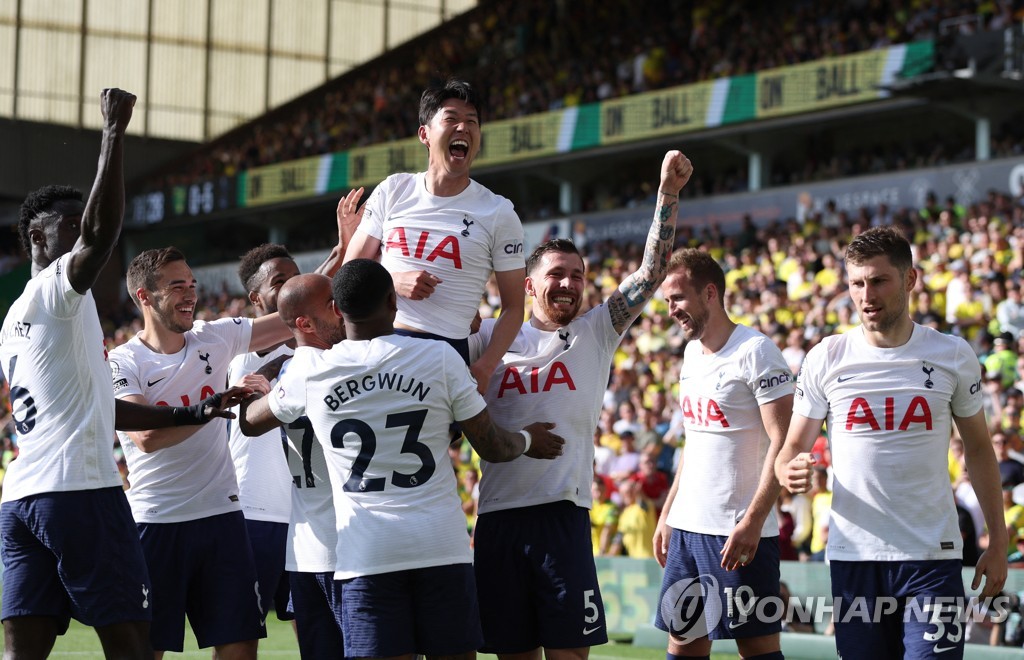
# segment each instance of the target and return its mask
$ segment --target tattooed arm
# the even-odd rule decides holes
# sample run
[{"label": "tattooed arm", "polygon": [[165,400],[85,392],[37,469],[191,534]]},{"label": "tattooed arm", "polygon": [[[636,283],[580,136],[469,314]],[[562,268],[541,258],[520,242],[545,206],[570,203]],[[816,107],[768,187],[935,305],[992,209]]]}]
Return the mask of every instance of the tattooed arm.
[{"label": "tattooed arm", "polygon": [[607,304],[613,325],[617,333],[623,332],[640,313],[666,276],[668,262],[673,248],[680,190],[685,186],[693,171],[692,165],[686,156],[676,150],[666,153],[662,166],[657,206],[646,244],[640,269],[627,277],[607,300]]}]

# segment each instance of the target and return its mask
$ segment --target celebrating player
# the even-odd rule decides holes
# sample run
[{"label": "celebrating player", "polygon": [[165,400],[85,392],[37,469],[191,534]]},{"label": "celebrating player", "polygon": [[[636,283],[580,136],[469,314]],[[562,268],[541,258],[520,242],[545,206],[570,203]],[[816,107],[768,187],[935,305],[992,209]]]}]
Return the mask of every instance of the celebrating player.
[{"label": "celebrating player", "polygon": [[236,404],[241,391],[233,390],[186,407],[154,407],[115,402],[109,383],[111,375],[92,289],[120,236],[124,208],[122,146],[136,97],[119,89],[104,89],[100,104],[104,122],[97,175],[87,203],[76,189],[50,185],[29,194],[21,208],[18,232],[23,248],[31,258],[33,278],[12,305],[0,331],[0,363],[9,384],[20,455],[7,468],[0,508],[0,548],[4,565],[3,618],[6,658],[39,658],[48,656],[57,635],[66,632],[71,617],[95,628],[107,657],[151,659],[149,636],[152,585],[112,451],[113,429],[144,429],[185,424],[202,424],[212,417],[231,416],[219,408]]},{"label": "celebrating player", "polygon": [[[605,303],[579,316],[586,282],[582,255],[571,241],[556,238],[537,247],[527,261],[526,292],[533,297],[532,318],[523,324],[488,385],[485,397],[497,423],[513,428],[537,416],[556,420],[566,440],[566,457],[544,464],[527,456],[499,465],[483,458],[477,526],[475,532],[475,563],[486,650],[505,656],[539,658],[542,650],[548,658],[586,658],[591,646],[608,641],[603,609],[593,556],[589,515],[594,456],[593,437],[614,352],[625,333],[664,279],[673,245],[679,193],[693,172],[691,162],[679,151],[669,151],[663,160],[657,205],[640,269],[627,277]],[[471,337],[472,353],[478,354],[492,346],[501,321],[484,320],[479,333]]]},{"label": "celebrating player", "polygon": [[[255,658],[257,639],[266,636],[254,562],[238,498],[238,490],[227,442],[226,425],[213,424],[197,429],[189,427],[120,434],[132,484],[128,495],[155,590],[151,641],[158,655],[167,650],[181,652],[184,639],[184,619],[187,614],[200,647],[214,646],[219,657]],[[144,330],[111,353],[115,396],[131,402],[164,404],[197,400],[226,382],[228,366],[234,355],[265,349],[287,340],[291,335],[276,313],[255,319],[225,318],[210,322],[195,322],[196,281],[181,252],[172,247],[145,251],[132,260],[126,277],[129,293],[143,314]],[[246,383],[268,390],[267,380],[247,376]]]},{"label": "celebrating player", "polygon": [[[972,587],[977,589],[985,578],[981,596],[996,596],[1007,578],[1007,535],[1002,515],[999,473],[985,421],[979,361],[966,341],[914,323],[908,313],[908,301],[917,279],[909,243],[895,226],[874,227],[856,236],[847,248],[846,263],[851,297],[862,325],[824,340],[807,354],[797,385],[792,424],[775,466],[780,483],[792,492],[808,491],[815,459],[809,452],[825,420],[830,440],[834,486],[826,555],[830,561],[837,649],[844,658],[890,657],[895,649],[909,657],[962,658],[964,641],[963,620],[962,539],[948,477],[947,452],[954,422],[963,440],[965,461],[988,527],[989,546],[978,560]],[[891,608],[876,606],[880,599],[899,599]],[[880,621],[857,613],[881,613]]]},{"label": "celebrating player", "polygon": [[481,392],[516,333],[524,312],[522,284],[524,275],[523,228],[510,202],[470,179],[470,168],[481,147],[480,98],[467,82],[451,79],[444,86],[425,89],[419,106],[419,140],[429,149],[427,172],[393,174],[376,187],[363,208],[355,210],[361,189],[347,196],[348,213],[362,214],[362,220],[346,252],[346,258],[378,258],[393,276],[399,297],[395,333],[449,341],[469,364],[467,338],[488,279],[493,271],[501,297],[501,313],[488,345],[470,366]]},{"label": "celebrating player", "polygon": [[[681,465],[668,495],[653,540],[656,559],[666,569],[654,625],[670,633],[667,658],[708,657],[714,639],[735,639],[742,658],[780,659],[780,622],[759,622],[753,614],[758,598],[778,597],[780,584],[778,524],[773,511],[780,489],[774,474],[774,460],[785,438],[792,410],[793,377],[779,349],[767,336],[730,320],[724,306],[725,276],[721,266],[705,251],[687,247],[674,255],[661,290],[686,339],[679,391],[686,440]],[[687,621],[678,601],[677,585],[713,578],[704,599],[717,598],[724,614],[720,621]],[[703,612],[715,611],[706,604]]]},{"label": "celebrating player", "polygon": [[347,262],[333,279],[334,302],[344,317],[347,340],[328,350],[297,352],[270,395],[250,404],[244,415],[254,433],[307,416],[326,453],[333,491],[338,533],[337,571],[346,657],[387,657],[418,653],[472,658],[481,641],[469,542],[447,451],[449,424],[458,421],[479,453],[493,461],[510,460],[524,453],[537,458],[553,458],[561,453],[562,439],[550,433],[551,424],[533,423],[520,434],[495,427],[461,357],[444,343],[399,336],[391,333],[398,302],[390,274],[376,261],[360,259]]}]

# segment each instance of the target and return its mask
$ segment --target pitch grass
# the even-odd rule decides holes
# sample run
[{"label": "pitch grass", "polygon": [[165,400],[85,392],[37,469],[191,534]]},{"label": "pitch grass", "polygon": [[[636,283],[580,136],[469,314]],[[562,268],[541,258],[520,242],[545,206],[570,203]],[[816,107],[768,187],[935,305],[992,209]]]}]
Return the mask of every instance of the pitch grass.
[{"label": "pitch grass", "polygon": [[[101,646],[94,630],[72,620],[68,633],[58,638],[50,658],[72,660],[103,660]],[[273,615],[267,620],[268,638],[260,641],[259,654],[260,658],[283,659],[300,658],[291,624],[277,620]],[[589,655],[592,660],[636,659],[641,660],[664,660],[665,649],[638,648],[631,646],[628,641],[594,647]],[[164,654],[167,660],[180,658],[210,660],[211,649],[199,650],[190,630],[186,625],[185,651],[181,654],[173,653]],[[737,656],[725,654],[712,654],[712,660],[736,660]],[[480,660],[493,660],[496,656],[480,653]]]}]

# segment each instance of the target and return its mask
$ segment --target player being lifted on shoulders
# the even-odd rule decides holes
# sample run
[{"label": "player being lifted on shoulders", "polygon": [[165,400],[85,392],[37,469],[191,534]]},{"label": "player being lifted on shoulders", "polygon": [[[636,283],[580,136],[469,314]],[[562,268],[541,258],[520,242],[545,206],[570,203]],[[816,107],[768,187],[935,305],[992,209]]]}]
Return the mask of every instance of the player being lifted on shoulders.
[{"label": "player being lifted on shoulders", "polygon": [[419,107],[419,138],[428,150],[428,166],[426,172],[393,174],[377,186],[363,207],[355,209],[363,189],[355,190],[347,197],[346,213],[363,215],[345,258],[377,258],[394,277],[399,309],[395,324],[395,333],[446,340],[469,362],[467,338],[488,278],[494,273],[501,298],[501,312],[488,346],[473,361],[470,368],[481,392],[516,333],[524,312],[522,284],[524,275],[523,228],[510,202],[470,178],[470,168],[481,147],[481,101],[475,89],[465,81],[452,79],[443,85],[424,90]]}]

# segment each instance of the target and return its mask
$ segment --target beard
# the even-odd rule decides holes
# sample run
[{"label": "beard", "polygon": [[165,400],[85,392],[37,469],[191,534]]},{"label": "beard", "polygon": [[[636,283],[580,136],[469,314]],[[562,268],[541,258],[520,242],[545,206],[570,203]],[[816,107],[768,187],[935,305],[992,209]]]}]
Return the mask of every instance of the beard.
[{"label": "beard", "polygon": [[700,309],[695,310],[691,313],[686,313],[685,316],[688,321],[688,327],[682,326],[684,337],[687,341],[700,340],[704,334],[710,315],[707,308],[702,305]]},{"label": "beard", "polygon": [[557,307],[550,303],[546,296],[542,298],[537,298],[537,304],[551,322],[557,325],[562,326],[568,325],[571,321],[575,319],[582,305],[582,298],[578,297],[570,310],[567,310],[562,306]]},{"label": "beard", "polygon": [[183,321],[177,318],[177,312],[172,305],[166,309],[160,304],[153,306],[154,315],[161,324],[168,329],[174,332],[182,334],[192,329],[194,325],[194,320],[195,308],[193,308],[193,313],[191,318],[187,321]]},{"label": "beard", "polygon": [[325,322],[319,319],[314,320],[316,335],[333,346],[345,339],[345,330],[341,319],[339,318],[336,323]]}]

